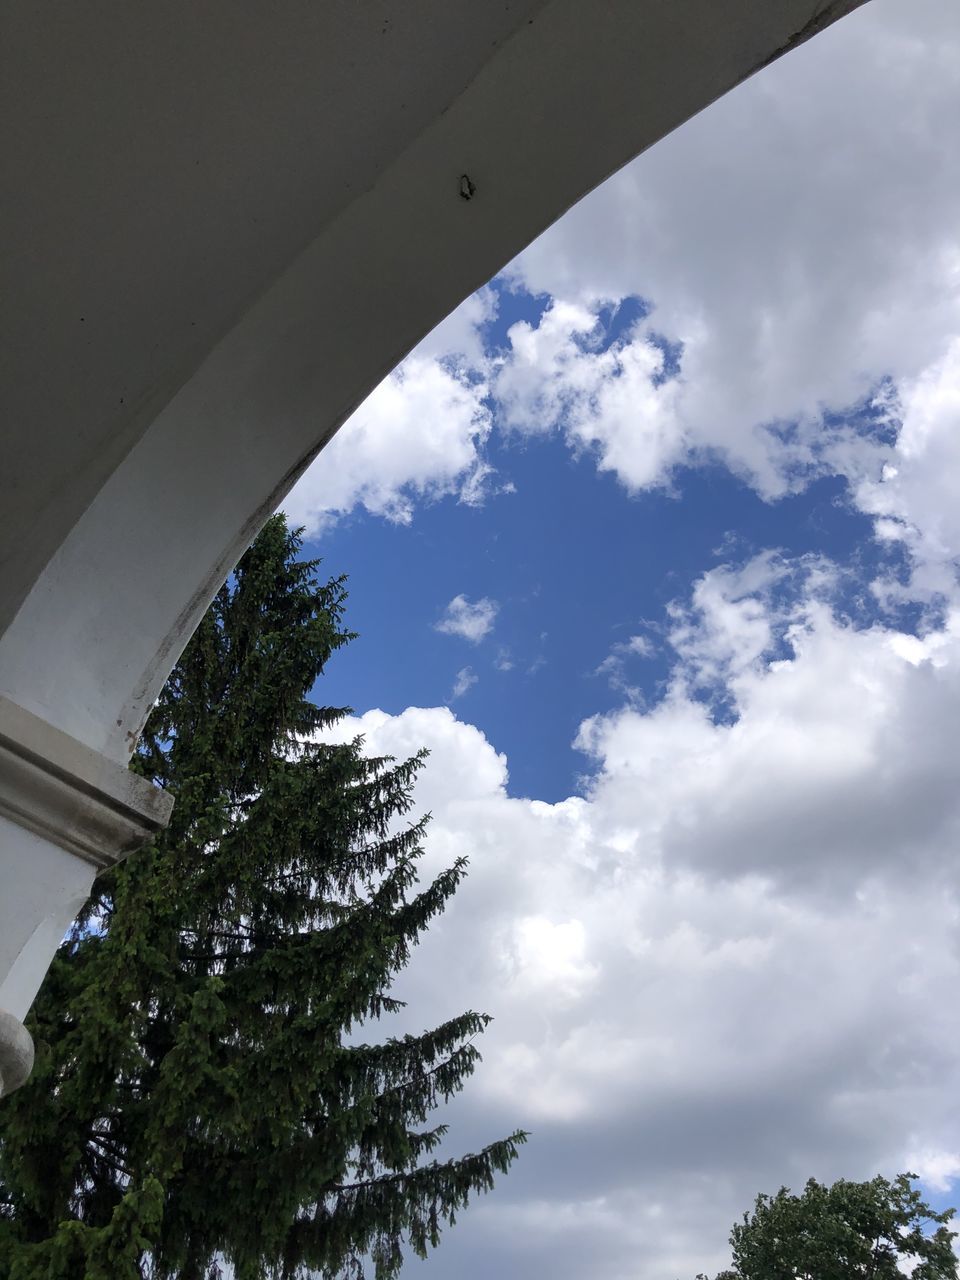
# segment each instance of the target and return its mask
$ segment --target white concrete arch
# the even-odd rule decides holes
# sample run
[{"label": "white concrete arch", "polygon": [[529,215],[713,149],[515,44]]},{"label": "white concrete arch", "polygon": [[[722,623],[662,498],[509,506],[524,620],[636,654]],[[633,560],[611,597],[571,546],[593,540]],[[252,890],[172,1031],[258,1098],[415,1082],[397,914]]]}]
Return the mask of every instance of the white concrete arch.
[{"label": "white concrete arch", "polygon": [[[124,769],[154,698],[215,591],[300,472],[377,382],[446,314],[597,183],[746,76],[855,7],[863,0],[604,0],[521,0],[488,6],[461,0],[275,7],[182,3],[157,9],[118,3],[45,12],[18,0],[5,22],[7,164],[23,193],[4,232],[5,466],[0,479],[0,722],[0,868],[6,891],[0,919],[0,1004],[22,1018],[75,902],[97,867],[121,855],[163,821],[161,809]],[[44,827],[40,815],[58,787],[92,798],[114,823],[98,851],[73,849],[69,814]],[[48,782],[28,818],[14,762],[26,759]],[[44,884],[33,873],[44,859],[23,845],[26,831],[49,846]]]}]

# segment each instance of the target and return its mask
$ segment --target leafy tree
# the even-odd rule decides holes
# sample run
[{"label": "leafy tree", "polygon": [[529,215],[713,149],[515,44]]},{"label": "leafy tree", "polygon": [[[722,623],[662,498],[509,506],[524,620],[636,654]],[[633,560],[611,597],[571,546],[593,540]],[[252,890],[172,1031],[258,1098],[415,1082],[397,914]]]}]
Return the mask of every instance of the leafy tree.
[{"label": "leafy tree", "polygon": [[489,1018],[469,1011],[421,1035],[358,1044],[351,1031],[400,1007],[387,991],[425,927],[444,907],[465,872],[462,858],[425,887],[416,878],[426,819],[402,823],[424,752],[404,762],[364,757],[361,740],[334,746],[315,738],[346,714],[306,700],[327,659],[352,636],[341,627],[344,580],[317,581],[317,561],[298,560],[299,539],[279,516],[270,521],[215,601],[175,669],[148,723],[134,767],[178,794],[171,826],[159,840],[98,879],[94,896],[59,952],[30,1017],[37,1053],[33,1078],[0,1110],[0,1274],[7,1280],[205,1280],[227,1259],[239,1280],[307,1275],[362,1276],[365,1256],[379,1278],[397,1274],[404,1237],[422,1256],[472,1194],[489,1189],[517,1155],[521,1132],[457,1160],[433,1158],[446,1126],[426,1122],[435,1105],[457,1093],[479,1057],[473,1041]]},{"label": "leafy tree", "polygon": [[753,1213],[732,1229],[733,1269],[719,1274],[715,1280],[902,1280],[901,1260],[911,1260],[913,1280],[956,1280],[959,1265],[951,1243],[957,1234],[948,1228],[955,1211],[934,1212],[911,1184],[917,1175],[905,1173],[890,1181],[881,1177],[862,1183],[841,1180],[828,1187],[810,1178],[800,1197],[783,1188],[774,1196],[758,1195]]}]

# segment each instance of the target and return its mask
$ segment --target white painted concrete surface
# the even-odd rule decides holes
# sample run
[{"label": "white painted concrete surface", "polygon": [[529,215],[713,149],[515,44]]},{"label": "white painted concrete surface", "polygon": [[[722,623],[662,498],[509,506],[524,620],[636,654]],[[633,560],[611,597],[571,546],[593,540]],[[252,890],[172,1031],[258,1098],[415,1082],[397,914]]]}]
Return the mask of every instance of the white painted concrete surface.
[{"label": "white painted concrete surface", "polygon": [[88,897],[95,875],[136,849],[167,823],[173,797],[0,695],[0,1078],[0,1093],[20,1083],[29,1043],[21,1026],[59,944]]},{"label": "white painted concrete surface", "polygon": [[89,895],[96,871],[96,867],[4,817],[0,817],[0,879],[4,895],[17,909],[4,912],[0,941],[0,1008],[22,1021],[34,999],[54,953]]}]

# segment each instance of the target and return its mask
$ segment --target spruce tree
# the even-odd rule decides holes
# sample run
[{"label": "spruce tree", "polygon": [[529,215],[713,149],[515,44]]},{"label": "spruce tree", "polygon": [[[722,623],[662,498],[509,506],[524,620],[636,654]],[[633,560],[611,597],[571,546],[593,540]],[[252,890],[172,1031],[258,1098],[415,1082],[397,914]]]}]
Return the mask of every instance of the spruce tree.
[{"label": "spruce tree", "polygon": [[395,1276],[404,1239],[422,1256],[473,1193],[488,1190],[516,1156],[522,1132],[459,1159],[440,1160],[434,1154],[446,1128],[427,1119],[436,1106],[458,1092],[479,1058],[473,1041],[489,1018],[469,1011],[424,1034],[360,1042],[360,1036],[399,1007],[388,990],[422,932],[447,902],[465,873],[462,859],[425,886],[416,877],[427,818],[404,820],[424,753],[403,762],[365,756],[361,740],[334,746],[321,736],[347,712],[316,705],[307,698],[330,656],[353,636],[343,629],[344,580],[319,581],[316,561],[299,560],[300,538],[278,516],[270,521],[215,600],[172,675],[146,727],[133,768],[177,793],[173,819],[163,837],[99,878],[89,904],[61,948],[28,1020],[38,1052],[31,1082],[0,1105],[0,1275],[6,1280],[203,1280],[233,1271],[238,1280],[309,1276]]}]

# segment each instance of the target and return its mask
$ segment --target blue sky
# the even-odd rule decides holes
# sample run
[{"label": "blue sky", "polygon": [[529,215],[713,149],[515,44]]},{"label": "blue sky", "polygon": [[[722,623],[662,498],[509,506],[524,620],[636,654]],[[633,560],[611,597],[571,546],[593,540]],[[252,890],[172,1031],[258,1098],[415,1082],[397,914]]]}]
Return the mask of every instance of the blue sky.
[{"label": "blue sky", "polygon": [[[872,540],[872,521],[852,505],[844,478],[826,475],[778,502],[767,501],[724,465],[708,461],[675,469],[664,487],[631,496],[611,473],[598,474],[592,454],[577,456],[556,436],[520,440],[493,430],[482,454],[497,476],[486,501],[470,506],[451,494],[422,506],[408,525],[372,518],[363,509],[338,522],[314,543],[333,572],[345,565],[350,575],[350,625],[362,635],[331,671],[318,694],[363,710],[377,706],[396,714],[408,705],[431,706],[447,702],[484,732],[510,760],[510,793],[554,802],[576,792],[585,761],[572,743],[584,718],[613,710],[623,699],[625,681],[646,704],[661,698],[671,669],[666,610],[706,568],[775,547],[786,556],[824,555],[857,570],[840,595],[863,624],[885,612],[861,587],[892,553]],[[479,328],[485,353],[495,358],[511,325],[523,318],[536,326],[551,301],[494,281],[491,289],[497,314]],[[480,644],[435,629],[448,603],[457,596],[497,602],[496,618]],[[630,321],[643,314],[637,300],[630,298],[602,316],[600,350],[622,338]],[[602,669],[613,651],[637,633],[647,638],[649,652],[623,655],[616,672]],[[854,418],[867,438],[884,434],[867,410]],[[460,696],[450,697],[465,666],[476,680]]]},{"label": "blue sky", "polygon": [[350,574],[349,624],[362,636],[330,666],[316,697],[356,709],[341,733],[364,733],[373,752],[433,751],[415,800],[434,814],[424,872],[468,854],[470,876],[397,985],[413,1030],[471,1006],[494,1013],[477,1075],[451,1109],[451,1152],[523,1125],[535,1134],[517,1170],[466,1216],[430,1263],[408,1263],[409,1274],[671,1280],[724,1266],[728,1228],[762,1189],[914,1168],[938,1205],[960,1200],[960,1030],[954,1004],[960,970],[960,761],[955,744],[960,712],[960,164],[951,129],[960,112],[960,11],[946,0],[875,1],[714,105],[587,198],[441,325],[361,406],[291,494],[286,507],[330,572]]}]

